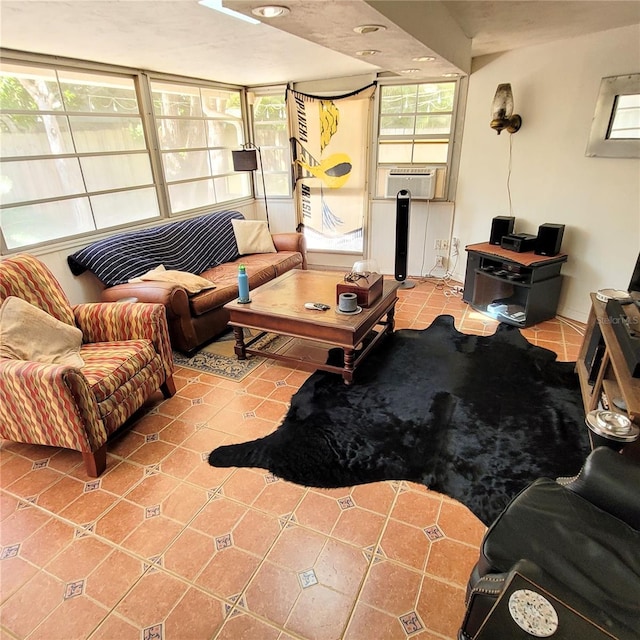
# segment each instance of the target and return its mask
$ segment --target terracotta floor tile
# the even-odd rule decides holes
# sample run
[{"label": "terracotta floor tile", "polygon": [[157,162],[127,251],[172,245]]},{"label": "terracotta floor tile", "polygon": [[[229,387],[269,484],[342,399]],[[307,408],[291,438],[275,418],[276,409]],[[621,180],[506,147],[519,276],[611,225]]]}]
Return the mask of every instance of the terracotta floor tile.
[{"label": "terracotta floor tile", "polygon": [[246,505],[251,505],[262,491],[265,486],[264,475],[250,469],[241,468],[237,470],[228,478],[224,484],[224,496],[243,503]]},{"label": "terracotta floor tile", "polygon": [[271,482],[267,480],[264,488],[253,504],[254,507],[267,511],[276,515],[291,514],[305,493],[305,488],[282,480]]},{"label": "terracotta floor tile", "polygon": [[146,475],[133,489],[126,494],[127,500],[134,502],[144,507],[160,504],[180,483],[178,480],[161,473],[151,473],[150,475]]},{"label": "terracotta floor tile", "polygon": [[441,539],[433,543],[426,567],[426,572],[462,587],[466,586],[470,573],[478,559],[478,549],[453,540]]},{"label": "terracotta floor tile", "polygon": [[37,501],[38,506],[57,514],[63,510],[84,493],[85,483],[75,478],[68,476],[63,476],[55,484],[48,488],[39,495]]},{"label": "terracotta floor tile", "polygon": [[128,550],[141,556],[147,558],[160,555],[167,547],[179,534],[181,530],[181,525],[161,515],[152,517],[148,517],[130,534],[122,541],[121,545]]},{"label": "terracotta floor tile", "polygon": [[426,576],[423,580],[422,586],[417,606],[417,612],[424,623],[427,629],[443,635],[448,638],[456,638],[465,611],[464,598],[465,593],[464,589],[455,587]]},{"label": "terracotta floor tile", "polygon": [[329,539],[320,553],[314,565],[313,569],[318,582],[350,597],[355,598],[362,584],[369,562],[360,549],[334,539]]},{"label": "terracotta floor tile", "polygon": [[67,474],[79,466],[83,465],[82,457],[80,452],[67,449],[59,449],[51,456],[48,467],[60,472],[60,473]]},{"label": "terracotta floor tile", "polygon": [[245,514],[234,527],[232,532],[234,544],[240,548],[256,555],[265,556],[276,539],[282,532],[279,520],[274,516],[257,511],[252,510],[248,510]]},{"label": "terracotta floor tile", "polygon": [[10,484],[6,488],[13,493],[19,496],[25,497],[37,495],[60,480],[62,477],[60,473],[46,467],[40,469],[32,470]]},{"label": "terracotta floor tile", "polygon": [[145,436],[130,430],[129,429],[113,440],[108,443],[108,451],[112,454],[124,458],[128,456],[145,443]]},{"label": "terracotta floor tile", "polygon": [[25,540],[20,547],[20,555],[25,559],[40,567],[44,567],[59,552],[74,540],[75,528],[68,524],[55,518],[50,518],[43,526]]},{"label": "terracotta floor tile", "polygon": [[352,507],[342,512],[331,534],[334,537],[362,548],[368,547],[376,544],[384,525],[384,517],[357,507]]},{"label": "terracotta floor tile", "polygon": [[0,527],[0,545],[3,546],[19,543],[30,536],[41,527],[49,520],[50,516],[46,513],[33,506],[23,508],[19,508],[2,522],[2,527]]},{"label": "terracotta floor tile", "polygon": [[189,408],[193,406],[190,399],[184,398],[176,394],[176,395],[168,399],[161,404],[158,411],[163,415],[175,418],[179,417]]},{"label": "terracotta floor tile", "polygon": [[61,516],[78,524],[84,524],[96,520],[110,508],[113,506],[118,499],[116,496],[98,489],[81,495],[68,506],[60,512]]},{"label": "terracotta floor tile", "polygon": [[127,457],[129,461],[145,466],[159,464],[168,455],[173,451],[173,447],[171,444],[157,440],[155,441],[146,442]]},{"label": "terracotta floor tile", "polygon": [[444,500],[437,522],[440,528],[447,537],[462,542],[472,545],[478,548],[486,530],[486,526],[463,505],[451,500]]},{"label": "terracotta floor tile", "polygon": [[90,634],[104,619],[108,613],[108,609],[86,597],[81,595],[64,600],[52,613],[48,618],[39,625],[33,633],[34,638],[61,638],[61,632],[66,640],[85,640]]},{"label": "terracotta floor tile", "polygon": [[213,638],[217,631],[221,628],[224,621],[222,601],[195,588],[191,588],[184,595],[165,620],[164,625],[165,639],[206,639]]},{"label": "terracotta floor tile", "polygon": [[234,474],[234,468],[214,468],[204,461],[202,461],[192,468],[192,470],[186,478],[187,482],[209,489],[217,488],[223,485],[230,476]]},{"label": "terracotta floor tile", "polygon": [[122,495],[144,478],[144,468],[138,465],[126,461],[122,461],[108,468],[106,473],[100,477],[101,485],[101,489],[118,495]]},{"label": "terracotta floor tile", "polygon": [[210,500],[190,524],[191,528],[196,529],[212,537],[229,534],[245,514],[245,507],[233,501],[223,497],[219,497]]},{"label": "terracotta floor tile", "polygon": [[294,604],[302,591],[301,582],[295,571],[265,561],[260,566],[244,594],[244,606],[247,610],[279,625],[284,625]]},{"label": "terracotta floor tile", "polygon": [[89,573],[85,586],[85,593],[108,608],[113,608],[129,590],[142,576],[144,572],[144,564],[138,559],[118,549],[114,549]]},{"label": "terracotta floor tile", "polygon": [[302,572],[308,569],[312,568],[327,540],[325,536],[314,531],[290,524],[284,529],[266,557],[271,562],[288,568],[296,572]]},{"label": "terracotta floor tile", "polygon": [[161,511],[163,515],[180,523],[187,524],[207,502],[209,498],[205,489],[182,483],[161,503]]},{"label": "terracotta floor tile", "polygon": [[235,547],[231,546],[215,552],[210,561],[196,580],[196,584],[213,594],[225,600],[242,592],[260,564],[260,558]]},{"label": "terracotta floor tile", "polygon": [[63,600],[65,585],[62,581],[44,572],[39,572],[21,588],[7,601],[3,603],[2,612],[2,626],[19,638],[26,638]]},{"label": "terracotta floor tile", "polygon": [[111,613],[88,638],[88,640],[140,640],[141,634],[141,630],[136,626],[128,622],[118,615]]},{"label": "terracotta floor tile", "polygon": [[388,558],[419,570],[424,570],[425,562],[431,544],[426,534],[422,529],[394,520],[389,520],[380,542],[380,546]]},{"label": "terracotta floor tile", "polygon": [[[25,560],[18,555],[13,556],[0,559],[0,602],[3,603],[20,588],[36,575],[39,570],[39,567]],[[3,617],[0,611],[0,621]]]},{"label": "terracotta floor tile", "polygon": [[227,619],[220,633],[216,636],[216,640],[252,640],[256,639],[265,640],[276,640],[279,636],[279,630],[274,628],[259,620],[249,615],[240,613]]},{"label": "terracotta floor tile", "polygon": [[385,560],[374,562],[365,581],[360,598],[363,602],[393,615],[398,616],[414,609],[419,593],[422,580],[422,574],[393,562]]},{"label": "terracotta floor tile", "polygon": [[303,590],[298,599],[286,624],[286,628],[309,640],[334,640],[341,637],[348,621],[351,608],[351,598],[330,589],[322,585],[318,584]]},{"label": "terracotta floor tile", "polygon": [[161,570],[154,570],[145,574],[125,596],[116,607],[115,611],[140,628],[146,628],[163,622],[168,614],[189,589],[189,585]]},{"label": "terracotta floor tile", "polygon": [[144,520],[145,513],[144,507],[124,499],[116,503],[112,509],[98,519],[95,526],[95,533],[109,540],[114,543],[119,544],[137,528]]},{"label": "terracotta floor tile", "polygon": [[442,502],[441,495],[432,492],[426,493],[421,493],[411,490],[407,490],[399,493],[391,515],[393,519],[418,527],[423,528],[436,523]]},{"label": "terracotta floor tile", "polygon": [[382,514],[380,515],[387,515],[396,496],[396,491],[393,485],[389,482],[377,482],[353,487],[351,494],[357,506]]},{"label": "terracotta floor tile", "polygon": [[163,564],[164,568],[179,575],[188,580],[193,580],[209,562],[215,552],[215,539],[199,531],[187,528],[180,535],[167,549],[163,554]]},{"label": "terracotta floor tile", "polygon": [[66,583],[86,578],[93,569],[104,561],[107,556],[111,553],[112,547],[93,536],[89,535],[76,538],[69,544],[53,559],[45,566],[46,570]]},{"label": "terracotta floor tile", "polygon": [[163,473],[180,479],[185,479],[192,473],[194,469],[202,463],[202,459],[200,454],[194,451],[186,449],[181,446],[176,446],[172,452],[162,461],[160,469]]},{"label": "terracotta floor tile", "polygon": [[20,501],[15,497],[4,492],[0,494],[0,521],[1,521],[13,514],[18,506]]},{"label": "terracotta floor tile", "polygon": [[330,533],[340,516],[342,511],[336,499],[318,493],[314,491],[308,491],[304,496],[296,508],[294,513],[298,523],[326,534]]},{"label": "terracotta floor tile", "polygon": [[377,638],[381,640],[406,640],[406,634],[397,616],[392,615],[378,610],[362,602],[358,602],[346,632],[343,637],[343,640],[360,640]]},{"label": "terracotta floor tile", "polygon": [[173,421],[170,417],[157,413],[146,414],[135,422],[132,427],[132,430],[137,433],[144,435],[159,433]]}]

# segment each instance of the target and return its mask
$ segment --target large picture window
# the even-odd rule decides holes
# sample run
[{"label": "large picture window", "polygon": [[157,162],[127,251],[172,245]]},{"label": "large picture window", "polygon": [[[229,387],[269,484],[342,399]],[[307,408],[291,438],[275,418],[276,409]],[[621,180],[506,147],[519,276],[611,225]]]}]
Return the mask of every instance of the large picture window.
[{"label": "large picture window", "polygon": [[175,214],[214,204],[251,196],[252,192],[249,177],[246,173],[234,173],[231,151],[240,147],[244,141],[244,137],[240,90],[231,90],[151,80],[153,109],[164,175],[167,186],[170,213]]},{"label": "large picture window", "polygon": [[384,198],[386,181],[390,171],[397,168],[422,167],[436,169],[436,183],[435,198],[446,198],[446,180],[447,168],[450,160],[454,121],[457,81],[452,81],[380,86],[378,128],[378,168],[376,196]]},{"label": "large picture window", "polygon": [[0,127],[2,156],[0,160],[0,212],[4,244],[8,250],[24,247],[159,216],[160,212],[134,76],[79,71],[18,64],[3,64],[0,70]]}]

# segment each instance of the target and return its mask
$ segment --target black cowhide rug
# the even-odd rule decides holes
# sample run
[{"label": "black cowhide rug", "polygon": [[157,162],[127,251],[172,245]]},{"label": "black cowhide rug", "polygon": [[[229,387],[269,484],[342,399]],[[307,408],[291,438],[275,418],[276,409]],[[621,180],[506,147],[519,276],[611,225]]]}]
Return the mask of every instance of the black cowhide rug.
[{"label": "black cowhide rug", "polygon": [[[292,398],[291,406],[281,426],[274,433],[255,441],[216,448],[209,456],[211,466],[263,467],[281,478],[306,486],[332,488],[392,479],[414,481],[461,501],[486,524],[490,524],[515,494],[536,478],[575,475],[590,450],[584,412],[573,363],[557,362],[554,352],[532,345],[512,326],[500,324],[493,336],[476,336],[457,332],[452,316],[442,315],[425,330],[400,330],[387,337],[363,362],[352,386],[346,386],[339,375],[320,371],[313,374]],[[342,351],[332,350],[329,360],[338,364]]]}]

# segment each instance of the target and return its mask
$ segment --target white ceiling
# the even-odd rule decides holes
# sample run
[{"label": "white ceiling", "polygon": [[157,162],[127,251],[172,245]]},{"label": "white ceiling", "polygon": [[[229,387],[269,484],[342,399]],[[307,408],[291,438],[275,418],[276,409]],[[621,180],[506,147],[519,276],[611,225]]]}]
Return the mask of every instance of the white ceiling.
[{"label": "white ceiling", "polygon": [[[411,78],[435,77],[447,72],[469,72],[471,56],[490,54],[633,24],[640,23],[640,0],[537,1],[427,0],[275,0],[291,9],[290,15],[254,26],[206,8],[191,0],[0,0],[0,43],[3,48],[89,60],[250,86],[376,73],[395,75],[407,67],[420,69]],[[352,30],[356,25],[371,23],[387,26],[386,31],[362,36]],[[225,0],[225,5],[247,13],[261,3],[254,0]],[[361,49],[378,49],[380,53],[365,59],[354,54]],[[413,56],[436,55],[435,62],[413,62]]]}]

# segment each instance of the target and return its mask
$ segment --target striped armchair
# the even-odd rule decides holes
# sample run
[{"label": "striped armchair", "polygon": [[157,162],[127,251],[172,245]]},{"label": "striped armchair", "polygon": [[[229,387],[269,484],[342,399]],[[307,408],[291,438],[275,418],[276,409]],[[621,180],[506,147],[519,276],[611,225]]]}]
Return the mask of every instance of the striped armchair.
[{"label": "striped armchair", "polygon": [[85,364],[80,368],[0,357],[0,437],[17,442],[63,447],[82,452],[87,474],[91,477],[98,477],[106,467],[107,439],[159,388],[167,399],[174,394],[173,363],[164,306],[157,304],[119,303],[94,303],[71,305],[60,285],[47,267],[33,256],[21,254],[0,261],[0,304],[7,296],[16,296],[48,313],[58,320],[81,329],[83,337],[80,355]]}]

